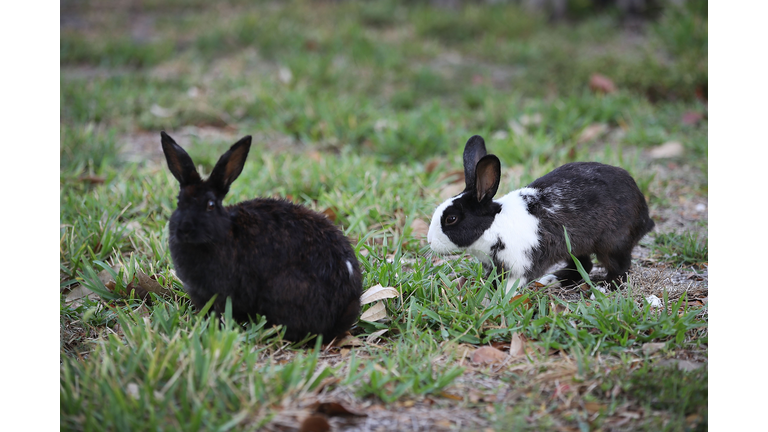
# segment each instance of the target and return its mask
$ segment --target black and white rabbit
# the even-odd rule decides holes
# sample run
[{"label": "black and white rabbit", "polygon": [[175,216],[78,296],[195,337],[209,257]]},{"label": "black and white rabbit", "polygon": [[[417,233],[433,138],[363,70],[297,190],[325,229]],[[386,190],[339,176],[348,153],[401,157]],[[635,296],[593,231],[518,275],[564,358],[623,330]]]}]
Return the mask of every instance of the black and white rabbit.
[{"label": "black and white rabbit", "polygon": [[559,167],[523,188],[511,192],[497,200],[493,200],[500,182],[500,161],[495,155],[487,154],[484,141],[481,136],[473,136],[466,143],[463,156],[466,186],[463,192],[439,205],[433,215],[428,233],[428,241],[433,251],[443,254],[464,249],[480,261],[488,274],[494,266],[507,274],[507,291],[515,280],[520,280],[519,286],[541,277],[550,266],[566,260],[566,266],[554,274],[555,278],[569,285],[579,283],[581,279],[574,262],[568,254],[563,227],[567,230],[573,253],[588,273],[592,267],[591,254],[595,254],[608,272],[605,280],[610,288],[624,280],[631,263],[631,251],[640,239],[654,227],[645,198],[628,172],[621,168],[594,162],[573,162]]},{"label": "black and white rabbit", "polygon": [[201,179],[190,156],[166,132],[161,132],[162,146],[170,171],[180,184],[177,209],[172,214],[169,224],[169,239],[171,255],[175,269],[194,305],[199,309],[218,293],[212,309],[223,314],[227,296],[231,298],[234,318],[243,323],[256,314],[264,315],[269,323],[286,326],[285,338],[294,341],[302,339],[308,334],[320,334],[326,342],[348,330],[359,317],[362,277],[358,262],[349,241],[337,227],[323,215],[285,200],[258,198],[226,207],[221,203],[232,183],[241,174],[251,143],[251,136],[244,137],[222,155],[206,180]]}]

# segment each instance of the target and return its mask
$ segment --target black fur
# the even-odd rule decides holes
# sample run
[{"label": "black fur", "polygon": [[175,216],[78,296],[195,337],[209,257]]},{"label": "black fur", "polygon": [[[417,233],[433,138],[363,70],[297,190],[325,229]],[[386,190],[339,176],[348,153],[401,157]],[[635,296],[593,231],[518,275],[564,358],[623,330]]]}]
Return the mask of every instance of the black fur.
[{"label": "black fur", "polygon": [[[259,198],[224,207],[222,201],[232,183],[242,171],[251,142],[251,136],[243,138],[221,157],[207,181],[200,178],[189,155],[166,134],[161,131],[162,145],[170,170],[180,184],[177,209],[172,214],[169,225],[171,254],[177,274],[198,310],[215,294],[219,294],[212,309],[223,314],[227,296],[231,298],[234,318],[245,323],[256,313],[265,316],[269,324],[286,325],[285,339],[294,341],[302,339],[308,334],[321,334],[327,342],[349,329],[359,317],[362,277],[358,262],[349,241],[337,227],[324,216],[289,201]],[[351,275],[345,262],[352,265]]]},{"label": "black fur", "polygon": [[[500,173],[500,162],[497,157],[493,155],[487,156],[484,139],[476,134],[468,140],[463,155],[466,187],[460,196],[449,206],[444,210],[441,216],[441,224],[442,230],[453,243],[460,247],[468,247],[478,239],[492,224],[497,213],[501,211],[501,206],[492,200],[499,185]],[[485,174],[485,178],[496,178],[495,182],[478,182],[478,173]],[[470,224],[463,223],[468,217],[472,219]]]},{"label": "black fur", "polygon": [[[577,162],[563,165],[528,185],[532,192],[521,194],[529,214],[538,219],[537,243],[527,254],[531,261],[523,276],[528,281],[541,277],[549,267],[561,261],[566,261],[566,266],[554,275],[566,284],[577,284],[581,278],[567,250],[563,227],[567,229],[573,253],[588,273],[592,268],[591,254],[595,254],[607,270],[606,282],[611,286],[624,280],[631,263],[631,250],[646,233],[653,229],[655,223],[649,216],[645,198],[628,172],[621,168],[593,162]],[[487,155],[483,139],[476,135],[468,140],[464,150],[465,190],[440,214],[440,229],[455,245],[464,248],[472,245],[490,229],[509,230],[520,229],[515,226],[499,226],[491,228],[503,206],[492,199],[496,192],[500,181],[500,161],[493,155]],[[505,271],[509,266],[497,255],[506,248],[518,245],[506,245],[500,234],[498,240],[485,251],[494,265]]]},{"label": "black fur", "polygon": [[563,260],[568,264],[554,275],[568,284],[575,284],[581,281],[574,262],[568,254],[563,227],[567,230],[573,252],[587,272],[593,267],[589,255],[594,254],[607,270],[606,281],[609,286],[623,281],[631,264],[631,251],[643,236],[655,226],[649,215],[646,201],[630,174],[624,169],[594,162],[574,162],[559,167],[527,186],[537,191],[537,195],[527,196],[528,212],[539,219],[539,245],[531,253],[533,265],[528,274],[533,278],[541,276],[549,266]]}]

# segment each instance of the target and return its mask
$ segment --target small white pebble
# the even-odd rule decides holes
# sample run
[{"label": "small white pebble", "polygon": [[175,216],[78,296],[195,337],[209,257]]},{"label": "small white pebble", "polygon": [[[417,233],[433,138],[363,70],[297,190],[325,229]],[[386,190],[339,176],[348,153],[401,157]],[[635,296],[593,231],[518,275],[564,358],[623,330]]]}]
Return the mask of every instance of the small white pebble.
[{"label": "small white pebble", "polygon": [[290,69],[286,67],[280,67],[278,71],[278,78],[282,83],[287,84],[288,84],[292,81],[293,77],[292,73]]},{"label": "small white pebble", "polygon": [[497,130],[499,131],[494,132],[491,137],[492,140],[503,140],[507,139],[510,135],[505,131],[501,130]]},{"label": "small white pebble", "polygon": [[702,203],[700,203],[695,206],[695,210],[700,213],[702,213],[706,211],[706,205]]},{"label": "small white pebble", "polygon": [[661,299],[654,295],[649,295],[651,296],[646,296],[645,299],[651,306],[652,307],[660,307],[664,304],[663,303]]},{"label": "small white pebble", "polygon": [[[607,293],[607,290],[602,286],[597,285],[596,288],[597,290],[604,294]],[[595,295],[591,293],[590,300],[595,300]]]},{"label": "small white pebble", "polygon": [[140,398],[139,392],[139,388],[138,384],[132,382],[127,384],[126,391],[128,395],[137,400]]}]

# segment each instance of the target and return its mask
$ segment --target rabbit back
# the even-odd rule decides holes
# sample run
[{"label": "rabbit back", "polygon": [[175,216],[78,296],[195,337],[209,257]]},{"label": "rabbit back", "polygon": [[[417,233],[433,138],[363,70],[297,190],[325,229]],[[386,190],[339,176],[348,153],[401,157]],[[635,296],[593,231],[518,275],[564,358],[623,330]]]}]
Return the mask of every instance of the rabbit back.
[{"label": "rabbit back", "polygon": [[569,260],[563,226],[567,231],[573,254],[578,257],[587,257],[594,253],[610,270],[614,267],[628,267],[629,263],[616,263],[612,266],[610,262],[620,255],[625,262],[632,249],[655,225],[650,216],[645,198],[628,172],[621,168],[594,162],[575,162],[561,166],[518,191],[527,206],[528,212],[539,220],[538,232],[539,244],[530,252],[532,265],[527,273],[530,279],[541,276],[547,267],[561,260]]},{"label": "rabbit back", "polygon": [[239,321],[245,321],[256,313],[265,316],[270,324],[281,324],[287,327],[285,337],[290,340],[302,339],[308,333],[322,334],[327,341],[350,328],[357,318],[360,310],[359,298],[362,293],[362,277],[355,254],[347,238],[325,217],[309,209],[283,200],[267,199],[255,199],[227,207],[231,222],[229,234],[223,241],[199,245],[171,242],[171,253],[178,273],[195,305],[200,308],[215,294],[219,294],[212,309],[223,313],[226,297],[232,298],[233,316]]}]

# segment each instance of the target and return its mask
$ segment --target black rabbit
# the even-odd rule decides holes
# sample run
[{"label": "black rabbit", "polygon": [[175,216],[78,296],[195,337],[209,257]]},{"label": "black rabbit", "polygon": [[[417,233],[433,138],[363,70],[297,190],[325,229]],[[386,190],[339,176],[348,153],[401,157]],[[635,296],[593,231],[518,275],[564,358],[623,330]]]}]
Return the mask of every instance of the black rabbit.
[{"label": "black rabbit", "polygon": [[566,267],[555,273],[554,278],[570,285],[579,283],[581,278],[567,250],[563,227],[567,230],[573,253],[588,273],[592,267],[591,254],[595,254],[608,272],[605,280],[610,288],[624,280],[631,263],[631,251],[640,239],[654,227],[645,198],[628,172],[621,168],[593,162],[573,162],[559,167],[523,188],[511,192],[497,200],[493,200],[500,182],[500,161],[496,156],[487,154],[484,141],[480,136],[472,136],[466,144],[463,152],[466,190],[436,207],[428,233],[429,246],[437,253],[466,250],[481,261],[487,273],[494,266],[507,273],[507,291],[518,278],[521,286],[542,276],[549,267],[561,261],[566,261]]},{"label": "black rabbit", "polygon": [[169,224],[169,239],[171,255],[175,269],[194,305],[199,309],[218,293],[212,309],[223,314],[227,296],[231,298],[233,317],[243,323],[256,314],[264,315],[269,323],[286,326],[285,338],[292,341],[300,340],[310,334],[320,334],[327,343],[350,328],[359,317],[362,277],[358,262],[349,241],[338,228],[323,215],[284,200],[259,198],[225,207],[222,202],[232,183],[241,174],[251,143],[251,136],[244,137],[223,154],[206,180],[201,179],[190,156],[165,132],[161,132],[162,146],[170,171],[180,184],[177,209],[172,214]]}]

